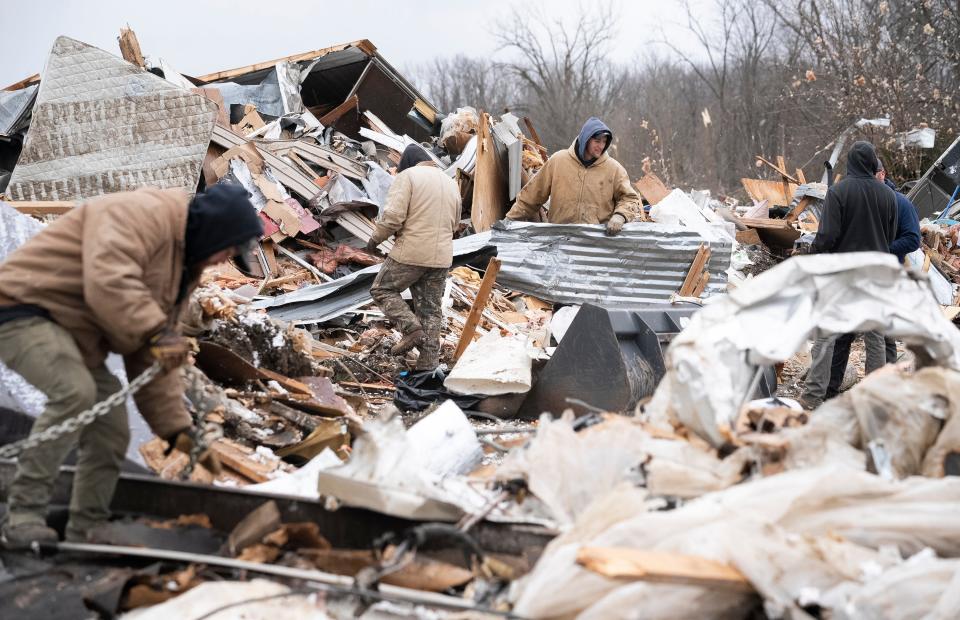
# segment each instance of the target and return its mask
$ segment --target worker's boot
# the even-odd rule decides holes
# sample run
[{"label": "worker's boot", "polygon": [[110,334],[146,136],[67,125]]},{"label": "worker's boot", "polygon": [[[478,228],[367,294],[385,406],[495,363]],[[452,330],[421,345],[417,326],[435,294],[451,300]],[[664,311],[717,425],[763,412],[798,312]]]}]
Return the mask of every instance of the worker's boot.
[{"label": "worker's boot", "polygon": [[391,348],[391,354],[396,355],[401,355],[409,351],[423,342],[424,336],[424,331],[421,329],[417,329],[405,335],[399,340],[399,342]]},{"label": "worker's boot", "polygon": [[28,522],[13,526],[8,523],[3,526],[0,538],[5,548],[10,549],[29,549],[32,542],[43,543],[54,543],[58,542],[58,536],[56,531],[42,523],[36,522]]}]

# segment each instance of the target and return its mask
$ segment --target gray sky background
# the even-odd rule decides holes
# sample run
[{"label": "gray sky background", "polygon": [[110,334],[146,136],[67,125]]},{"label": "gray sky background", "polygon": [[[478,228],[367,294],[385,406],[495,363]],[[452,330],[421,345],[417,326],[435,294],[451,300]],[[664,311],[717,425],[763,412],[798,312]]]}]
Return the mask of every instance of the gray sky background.
[{"label": "gray sky background", "polygon": [[[495,56],[496,44],[492,31],[497,18],[509,15],[512,6],[529,4],[538,0],[448,0],[444,2],[413,2],[370,0],[313,1],[303,0],[151,0],[3,0],[4,32],[0,39],[0,88],[40,71],[56,36],[66,35],[120,56],[116,35],[125,23],[135,30],[145,56],[155,59],[161,57],[179,72],[197,76],[364,38],[371,40],[389,62],[402,71],[438,57],[460,53],[475,56]],[[681,3],[671,0],[619,0],[614,2],[620,21],[612,59],[628,63],[654,47],[663,30],[674,44],[693,48],[696,44],[679,24],[686,19]],[[544,4],[553,15],[559,17],[576,15],[581,0],[554,0]],[[696,5],[709,6],[709,0],[699,0]]]}]

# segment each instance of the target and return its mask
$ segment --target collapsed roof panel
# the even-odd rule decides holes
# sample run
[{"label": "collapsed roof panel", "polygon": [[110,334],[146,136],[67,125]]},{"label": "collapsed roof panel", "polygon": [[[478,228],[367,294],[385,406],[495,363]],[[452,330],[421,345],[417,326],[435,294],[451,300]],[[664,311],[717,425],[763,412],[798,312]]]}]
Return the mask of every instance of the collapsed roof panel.
[{"label": "collapsed roof panel", "polygon": [[163,188],[178,187],[193,191],[197,186],[202,160],[207,148],[217,113],[216,105],[203,97],[185,91],[164,80],[106,52],[67,37],[59,37],[55,42],[45,69],[22,153],[11,179],[7,193],[16,200],[75,200],[152,185]]}]

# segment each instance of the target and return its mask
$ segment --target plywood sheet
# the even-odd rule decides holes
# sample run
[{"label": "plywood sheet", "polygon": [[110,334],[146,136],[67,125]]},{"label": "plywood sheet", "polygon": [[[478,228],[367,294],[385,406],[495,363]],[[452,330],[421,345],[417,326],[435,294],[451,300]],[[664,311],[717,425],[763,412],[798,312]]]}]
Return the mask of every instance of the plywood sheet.
[{"label": "plywood sheet", "polygon": [[786,206],[791,203],[793,196],[799,186],[792,183],[785,183],[781,181],[772,181],[756,179],[742,178],[741,181],[748,195],[754,200],[758,201],[767,200],[771,206]]}]

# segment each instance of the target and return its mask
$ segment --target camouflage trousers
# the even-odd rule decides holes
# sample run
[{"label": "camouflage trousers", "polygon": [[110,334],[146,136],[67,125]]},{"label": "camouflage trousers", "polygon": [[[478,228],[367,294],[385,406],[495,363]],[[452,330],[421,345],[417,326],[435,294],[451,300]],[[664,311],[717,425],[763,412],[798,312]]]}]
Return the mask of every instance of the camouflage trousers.
[{"label": "camouflage trousers", "polygon": [[[431,370],[439,366],[440,340],[442,317],[441,304],[448,268],[434,268],[409,265],[386,258],[370,290],[371,296],[390,321],[405,335],[422,328],[424,334],[423,344],[419,346],[420,355],[416,365],[417,370]],[[413,299],[414,312],[402,298],[400,293],[409,288]]]}]

